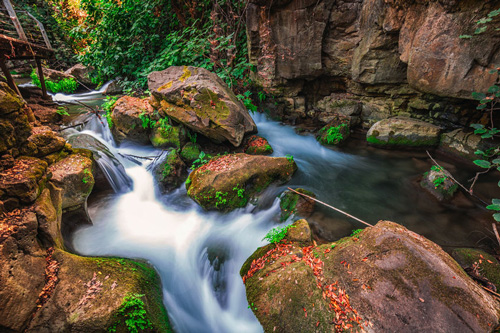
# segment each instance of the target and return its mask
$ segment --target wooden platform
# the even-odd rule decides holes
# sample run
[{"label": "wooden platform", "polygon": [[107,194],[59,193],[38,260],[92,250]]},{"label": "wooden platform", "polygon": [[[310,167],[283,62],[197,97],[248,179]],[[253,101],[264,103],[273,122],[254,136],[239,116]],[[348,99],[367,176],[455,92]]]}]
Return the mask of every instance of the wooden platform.
[{"label": "wooden platform", "polygon": [[10,37],[0,34],[0,56],[5,60],[14,60],[33,59],[31,60],[40,59],[51,59],[54,55],[54,49],[49,49],[43,46],[37,45],[24,41]]}]

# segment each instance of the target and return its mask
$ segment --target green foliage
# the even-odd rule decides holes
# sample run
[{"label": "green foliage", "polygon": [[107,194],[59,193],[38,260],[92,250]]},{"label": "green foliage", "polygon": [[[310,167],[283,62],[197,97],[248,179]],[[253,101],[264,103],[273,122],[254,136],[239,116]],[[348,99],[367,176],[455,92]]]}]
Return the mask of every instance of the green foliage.
[{"label": "green foliage", "polygon": [[253,310],[257,311],[257,307],[253,305],[255,304],[253,303],[252,303],[248,305],[248,308]]},{"label": "green foliage", "polygon": [[62,116],[69,116],[69,114],[66,109],[67,108],[60,106],[62,107],[57,107],[56,112],[58,114]]},{"label": "green foliage", "polygon": [[[432,181],[433,184],[435,188],[437,188],[442,185],[443,185],[445,181],[448,177],[444,175],[443,176],[437,177],[435,177]],[[441,167],[434,165],[431,167],[431,171],[432,170],[439,173],[444,173],[444,171]]]},{"label": "green foliage", "polygon": [[227,197],[228,193],[226,192],[217,191],[216,194],[215,198],[216,200],[215,206],[218,208],[221,208],[218,206],[222,206],[226,205],[227,201],[228,200],[224,197]]},{"label": "green foliage", "polygon": [[358,235],[364,230],[362,229],[355,229],[357,230],[353,230],[350,236],[351,237],[358,237]]},{"label": "green foliage", "polygon": [[124,298],[121,306],[118,311],[119,320],[112,325],[108,330],[110,332],[116,332],[118,326],[123,319],[128,332],[137,333],[141,330],[152,329],[152,324],[148,318],[147,313],[145,309],[145,305],[141,298],[145,295],[142,294],[129,294]]},{"label": "green foliage", "polygon": [[233,188],[233,191],[236,191],[238,197],[243,199],[244,198],[244,194],[245,190],[244,188],[239,188],[239,186],[237,186]]},{"label": "green foliage", "polygon": [[266,234],[262,240],[266,240],[270,242],[271,243],[278,243],[282,241],[286,235],[286,234],[290,228],[295,227],[295,226],[291,225],[291,224],[283,227],[276,227],[272,229]]},{"label": "green foliage", "polygon": [[141,119],[141,124],[142,128],[146,129],[150,128],[154,128],[156,124],[156,122],[151,119],[146,113],[144,110],[139,116],[140,121]]},{"label": "green foliage", "polygon": [[294,161],[294,159],[293,155],[289,154],[286,154],[285,156],[290,163]]},{"label": "green foliage", "polygon": [[[45,82],[47,90],[53,93],[61,93],[59,92],[68,93],[73,93],[78,88],[78,83],[72,78],[67,78],[56,82],[46,78]],[[34,84],[40,88],[41,88],[41,83],[39,79],[38,74],[34,68],[30,76]]]},{"label": "green foliage", "polygon": [[107,121],[109,128],[113,128],[113,124],[111,115],[113,108],[115,104],[118,99],[118,97],[114,97],[108,96],[105,100],[101,107],[104,112],[104,116]]},{"label": "green foliage", "polygon": [[91,179],[92,174],[91,173],[89,169],[84,169],[84,177],[82,178],[82,182],[85,184],[87,184]]},{"label": "green foliage", "polygon": [[188,138],[189,138],[192,143],[196,143],[197,141],[197,133],[192,132],[188,130],[187,133]]},{"label": "green foliage", "polygon": [[201,151],[198,157],[199,158],[194,161],[193,162],[191,168],[193,170],[207,163],[208,163],[209,159],[209,155],[208,155],[203,151]]},{"label": "green foliage", "polygon": [[325,127],[321,129],[319,133],[321,134],[320,138],[321,138],[320,142],[321,141],[331,145],[333,144],[334,145],[340,143],[344,138],[342,134],[342,130],[348,126],[345,124],[341,124],[337,126],[335,126]]},{"label": "green foliage", "polygon": [[172,66],[190,65],[205,68],[216,73],[231,86],[243,85],[250,69],[247,58],[246,32],[243,25],[247,5],[245,1],[219,1],[216,5],[210,0],[198,0],[186,2],[163,0],[142,1],[138,0],[81,0],[81,8],[87,12],[83,23],[75,26],[70,33],[74,39],[88,39],[87,46],[80,57],[80,61],[97,69],[96,74],[101,82],[119,76],[125,78],[122,82],[124,88],[140,89],[146,86],[148,74]]},{"label": "green foliage", "polygon": [[236,97],[240,100],[242,101],[245,106],[245,108],[251,112],[252,113],[257,111],[257,106],[254,105],[252,99],[249,97],[253,94],[251,92],[247,90],[242,94],[238,94]]},{"label": "green foliage", "polygon": [[169,119],[166,115],[164,118],[160,118],[156,123],[156,126],[161,130],[166,133],[169,133],[172,129],[173,128],[169,123]]}]

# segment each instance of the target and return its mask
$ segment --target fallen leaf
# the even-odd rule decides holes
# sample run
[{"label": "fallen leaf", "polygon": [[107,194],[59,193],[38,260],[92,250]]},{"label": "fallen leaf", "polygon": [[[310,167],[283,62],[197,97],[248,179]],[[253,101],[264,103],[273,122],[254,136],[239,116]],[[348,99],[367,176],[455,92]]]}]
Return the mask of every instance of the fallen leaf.
[{"label": "fallen leaf", "polygon": [[425,303],[425,300],[421,298],[418,299],[423,303],[424,301]]}]

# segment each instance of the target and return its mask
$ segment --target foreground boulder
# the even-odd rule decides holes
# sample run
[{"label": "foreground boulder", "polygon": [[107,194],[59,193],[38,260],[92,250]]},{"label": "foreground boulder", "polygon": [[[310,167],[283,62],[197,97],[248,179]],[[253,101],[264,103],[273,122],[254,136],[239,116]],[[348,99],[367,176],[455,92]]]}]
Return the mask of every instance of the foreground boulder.
[{"label": "foreground boulder", "polygon": [[371,144],[384,147],[402,147],[406,146],[415,147],[426,147],[438,145],[439,141],[440,127],[415,119],[403,117],[393,117],[395,118],[385,119],[374,124],[369,130],[367,134],[367,141]]},{"label": "foreground boulder", "polygon": [[92,171],[93,169],[92,153],[88,151],[87,155],[83,153],[73,154],[50,166],[49,170],[52,174],[51,182],[62,189],[62,209],[83,205],[86,201],[95,183]]},{"label": "foreground boulder", "polygon": [[299,243],[288,241],[259,248],[243,266],[241,272],[246,288],[248,302],[266,332],[292,332],[358,331],[362,328],[368,331],[379,332],[391,331],[398,332],[478,332],[491,331],[499,322],[498,304],[490,295],[469,278],[456,262],[437,245],[397,224],[381,220],[376,226],[368,228],[355,236],[330,244],[302,247]]},{"label": "foreground boulder", "polygon": [[119,99],[115,103],[111,114],[112,126],[111,130],[114,137],[119,143],[126,139],[141,143],[149,143],[149,136],[150,130],[149,123],[146,119],[150,119],[153,113],[153,109],[147,100],[129,96],[124,96]]},{"label": "foreground boulder", "polygon": [[266,188],[272,183],[283,183],[291,179],[293,173],[297,170],[297,166],[293,158],[277,157],[255,156],[241,153],[239,154],[225,155],[211,159],[208,163],[193,171],[186,182],[186,186],[188,190],[188,195],[206,209],[215,209],[223,211],[228,211],[236,208],[245,206],[249,199]]},{"label": "foreground boulder", "polygon": [[148,75],[148,87],[152,94],[151,99],[153,106],[176,121],[183,124],[192,130],[203,135],[216,142],[228,141],[236,147],[240,145],[245,134],[256,132],[256,125],[242,103],[218,76],[203,68],[174,66],[160,72],[154,72]]}]

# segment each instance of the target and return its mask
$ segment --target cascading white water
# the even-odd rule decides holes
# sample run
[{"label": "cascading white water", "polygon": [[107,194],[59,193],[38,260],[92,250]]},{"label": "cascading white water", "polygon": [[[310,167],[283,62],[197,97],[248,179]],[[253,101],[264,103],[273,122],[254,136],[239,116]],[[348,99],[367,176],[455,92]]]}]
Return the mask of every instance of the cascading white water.
[{"label": "cascading white water", "polygon": [[[165,303],[175,330],[179,332],[260,332],[262,328],[247,305],[244,286],[239,273],[241,265],[259,247],[265,243],[261,240],[268,230],[275,226],[279,210],[278,200],[273,198],[287,186],[271,189],[268,194],[269,204],[252,211],[252,205],[226,214],[204,211],[188,198],[183,187],[165,196],[156,196],[153,177],[145,168],[121,159],[134,183],[133,191],[123,194],[117,194],[107,201],[88,207],[94,225],[79,229],[74,235],[74,247],[80,254],[98,256],[116,256],[147,259],[156,267],[162,279]],[[275,156],[293,155],[300,169],[288,185],[305,187],[315,192],[320,199],[352,213],[372,223],[384,218],[396,221],[442,244],[459,240],[465,243],[474,241],[469,235],[475,230],[473,217],[460,210],[443,212],[443,208],[432,201],[415,204],[415,191],[409,179],[425,170],[416,170],[412,159],[373,155],[361,156],[365,151],[359,151],[357,156],[321,147],[312,136],[299,136],[290,128],[268,120],[262,115],[256,115],[255,119],[261,135],[265,136],[273,147]],[[329,212],[322,214],[318,220],[324,229],[332,228],[332,235],[337,238],[348,234],[359,226],[341,216]],[[153,148],[130,144],[112,148],[115,152],[149,157],[157,153]],[[104,126],[104,133],[87,132],[102,137],[111,137]],[[98,125],[89,125],[96,131]]]}]

